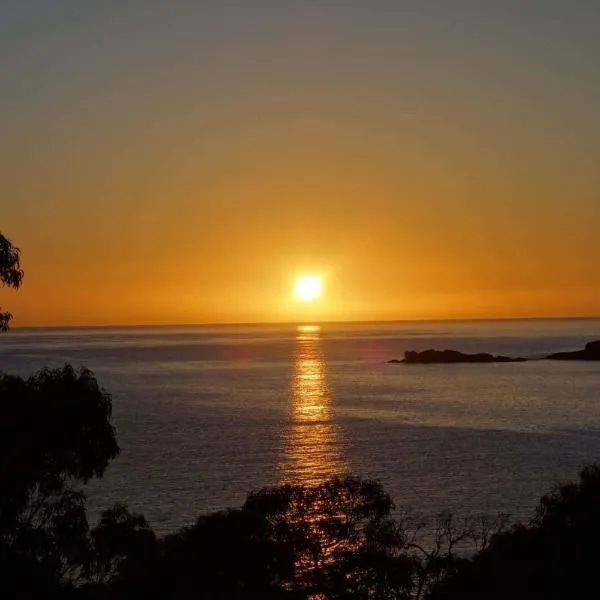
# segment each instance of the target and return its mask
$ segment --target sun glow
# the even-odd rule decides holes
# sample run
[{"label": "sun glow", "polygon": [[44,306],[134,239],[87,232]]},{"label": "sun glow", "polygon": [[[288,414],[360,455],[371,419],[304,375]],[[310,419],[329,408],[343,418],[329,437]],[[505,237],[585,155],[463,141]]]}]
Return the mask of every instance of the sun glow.
[{"label": "sun glow", "polygon": [[295,281],[294,288],[294,293],[296,298],[301,301],[313,301],[318,299],[322,293],[322,281],[320,277],[312,275],[305,275],[300,277]]}]

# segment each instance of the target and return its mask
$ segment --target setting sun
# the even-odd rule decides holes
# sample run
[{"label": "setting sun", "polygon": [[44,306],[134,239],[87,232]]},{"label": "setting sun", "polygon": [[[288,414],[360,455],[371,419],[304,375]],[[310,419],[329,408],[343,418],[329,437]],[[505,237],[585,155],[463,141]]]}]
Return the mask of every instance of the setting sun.
[{"label": "setting sun", "polygon": [[322,293],[322,281],[320,277],[312,275],[308,275],[306,276],[302,276],[297,279],[294,286],[294,293],[297,299],[303,301],[313,301],[319,298]]}]

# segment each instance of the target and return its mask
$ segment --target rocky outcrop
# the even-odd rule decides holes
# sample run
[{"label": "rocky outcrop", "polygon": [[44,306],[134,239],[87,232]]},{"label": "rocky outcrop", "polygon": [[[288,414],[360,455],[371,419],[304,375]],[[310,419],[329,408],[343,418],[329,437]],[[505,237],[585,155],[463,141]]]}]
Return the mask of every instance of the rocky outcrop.
[{"label": "rocky outcrop", "polygon": [[486,353],[467,354],[454,350],[438,350],[431,349],[420,352],[414,351],[406,351],[403,361],[394,360],[388,362],[392,363],[415,364],[448,364],[471,363],[481,364],[490,363],[501,363],[524,362],[526,358],[515,358],[507,356],[497,356]]},{"label": "rocky outcrop", "polygon": [[[391,364],[449,364],[472,363],[479,364],[524,362],[530,359],[482,353],[469,354],[454,350],[441,350],[429,349],[424,351],[406,351],[403,360],[394,359],[387,362]],[[575,361],[600,361],[600,341],[594,341],[586,344],[584,349],[575,351],[554,353],[544,357],[540,360]]]},{"label": "rocky outcrop", "polygon": [[600,361],[600,341],[595,341],[587,344],[583,350],[568,352],[563,352],[552,354],[546,357],[547,360],[561,360],[584,361]]}]

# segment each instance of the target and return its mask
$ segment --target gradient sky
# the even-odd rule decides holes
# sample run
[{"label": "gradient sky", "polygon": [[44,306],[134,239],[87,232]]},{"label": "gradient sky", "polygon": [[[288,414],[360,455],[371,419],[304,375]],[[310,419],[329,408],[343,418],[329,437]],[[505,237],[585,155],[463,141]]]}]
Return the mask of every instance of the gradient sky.
[{"label": "gradient sky", "polygon": [[[0,290],[0,305],[16,314],[15,325],[119,323],[168,323],[598,315],[600,309],[600,4],[597,0],[324,0],[320,1],[184,0],[0,0],[0,165],[2,232],[22,248],[26,278],[21,291]],[[288,299],[294,276],[307,271],[325,275],[326,295],[317,304],[301,307]]]}]

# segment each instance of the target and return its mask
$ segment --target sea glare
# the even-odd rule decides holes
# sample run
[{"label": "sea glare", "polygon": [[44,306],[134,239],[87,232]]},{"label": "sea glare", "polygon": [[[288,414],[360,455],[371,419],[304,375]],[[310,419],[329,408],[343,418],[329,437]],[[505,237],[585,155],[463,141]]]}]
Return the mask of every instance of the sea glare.
[{"label": "sea glare", "polygon": [[600,320],[498,321],[324,324],[320,326],[274,325],[68,329],[16,329],[0,338],[0,371],[27,375],[45,366],[57,367],[67,363],[91,368],[113,397],[113,414],[122,451],[102,480],[87,487],[92,513],[124,500],[131,510],[144,513],[159,534],[193,523],[200,513],[241,505],[248,490],[284,482],[312,483],[345,471],[381,480],[398,505],[428,516],[448,510],[461,515],[508,513],[515,519],[530,519],[540,496],[561,480],[574,478],[581,466],[600,459],[600,363],[533,361],[524,363],[477,365],[398,365],[385,363],[409,349],[446,348],[533,357],[552,352],[582,348],[587,341],[600,339]]}]

